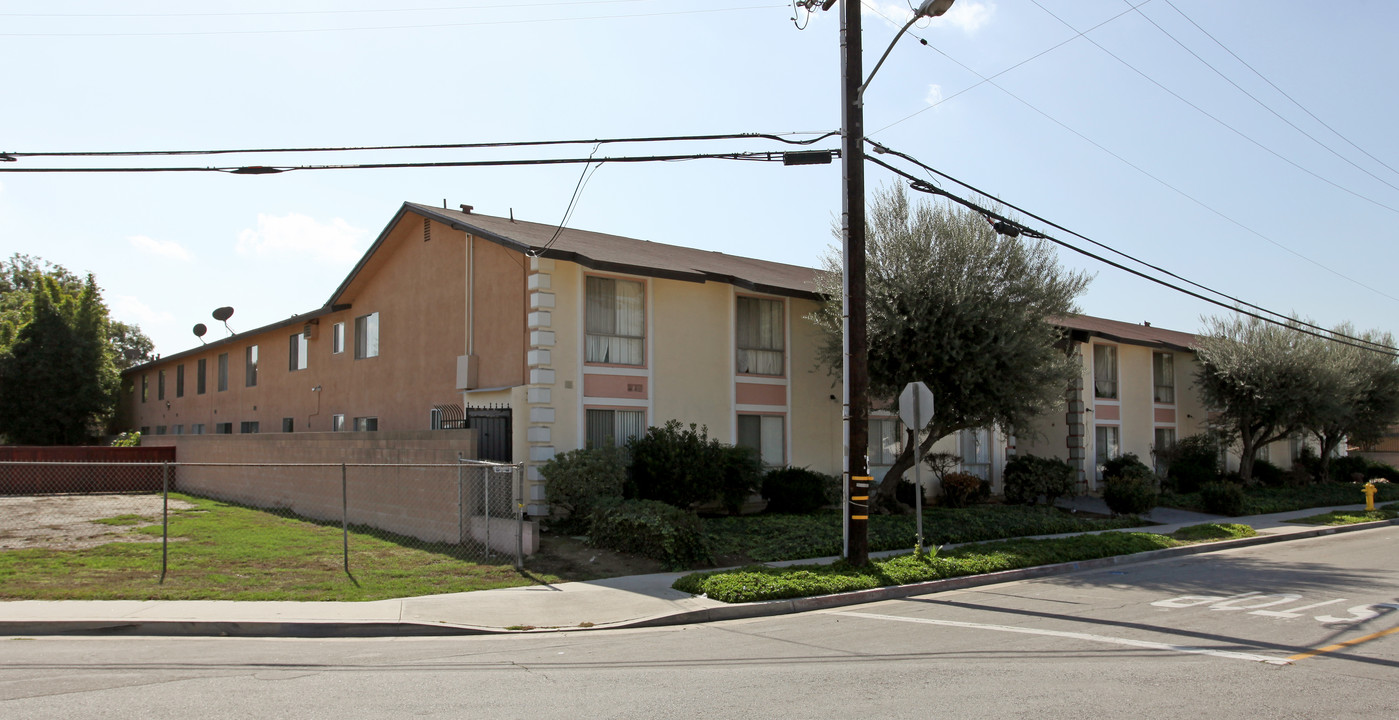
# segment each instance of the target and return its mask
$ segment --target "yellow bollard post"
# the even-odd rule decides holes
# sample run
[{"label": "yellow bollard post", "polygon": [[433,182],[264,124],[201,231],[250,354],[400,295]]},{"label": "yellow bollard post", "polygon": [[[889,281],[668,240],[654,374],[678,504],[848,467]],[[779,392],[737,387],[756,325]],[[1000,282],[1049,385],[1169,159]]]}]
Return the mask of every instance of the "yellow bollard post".
[{"label": "yellow bollard post", "polygon": [[1374,502],[1374,497],[1377,491],[1377,489],[1373,483],[1374,482],[1367,482],[1362,489],[1366,496],[1366,511],[1372,511],[1375,509]]}]

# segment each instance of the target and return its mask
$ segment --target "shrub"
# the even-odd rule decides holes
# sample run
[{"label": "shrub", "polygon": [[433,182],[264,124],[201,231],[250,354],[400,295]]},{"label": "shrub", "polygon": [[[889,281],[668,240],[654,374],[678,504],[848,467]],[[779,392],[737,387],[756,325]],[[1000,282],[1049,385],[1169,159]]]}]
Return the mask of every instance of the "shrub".
[{"label": "shrub", "polygon": [[1058,497],[1072,495],[1075,491],[1077,472],[1068,462],[1052,458],[1043,458],[1031,455],[1018,455],[1007,462],[1004,471],[1004,489],[1006,501],[1012,504],[1036,504],[1040,497],[1044,497],[1048,505],[1052,505]]},{"label": "shrub", "polygon": [[901,512],[908,513],[908,509],[916,506],[917,499],[916,494],[918,490],[911,471],[906,471],[895,490],[895,499],[905,507],[894,505],[883,509],[893,513]]},{"label": "shrub", "polygon": [[1155,453],[1166,469],[1168,485],[1176,492],[1189,493],[1197,491],[1202,484],[1219,480],[1219,465],[1220,445],[1217,437],[1210,433],[1202,433],[1181,439],[1169,448],[1158,448]]},{"label": "shrub", "polygon": [[1103,464],[1104,479],[1119,478],[1150,478],[1154,476],[1153,470],[1147,465],[1134,453],[1127,453],[1108,460]]},{"label": "shrub", "polygon": [[129,431],[121,433],[112,440],[111,447],[137,447],[141,445],[141,433],[138,431]]},{"label": "shrub", "polygon": [[658,501],[644,500],[614,500],[601,502],[592,514],[588,540],[597,547],[649,557],[661,561],[668,570],[681,570],[704,564],[712,564],[712,559],[699,517],[693,513]]},{"label": "shrub", "polygon": [[977,476],[965,473],[951,472],[943,475],[941,483],[942,493],[940,500],[941,505],[951,508],[964,508],[975,503],[988,499],[990,494],[990,484]]},{"label": "shrub", "polygon": [[[830,476],[804,468],[794,467],[782,467],[770,470],[763,477],[761,494],[767,501],[767,512],[780,513],[807,514],[840,500],[827,495],[833,483]],[[836,488],[839,481],[835,480]]]},{"label": "shrub", "polygon": [[678,420],[670,420],[662,427],[649,427],[644,435],[631,439],[627,446],[631,460],[624,489],[624,497],[658,501],[680,508],[688,509],[709,501],[718,500],[733,513],[756,488],[761,470],[761,463],[751,449],[727,445],[708,437],[707,430],[692,423],[686,430]]},{"label": "shrub", "polygon": [[1109,508],[1115,515],[1138,515],[1147,513],[1157,505],[1158,495],[1154,480],[1150,475],[1143,476],[1131,469],[1126,475],[1110,477],[1106,478],[1103,497]]},{"label": "shrub", "polygon": [[567,532],[586,532],[590,517],[598,502],[606,498],[621,498],[626,477],[625,453],[621,449],[609,447],[570,451],[553,457],[539,469],[545,482],[546,496],[555,514],[553,523],[557,529]]},{"label": "shrub", "polygon": [[1252,477],[1257,482],[1267,487],[1280,487],[1285,484],[1286,474],[1280,467],[1266,460],[1260,459],[1255,459],[1253,467]]},{"label": "shrub", "polygon": [[1354,475],[1358,474],[1363,478],[1369,468],[1370,463],[1366,458],[1356,455],[1345,456],[1332,458],[1329,464],[1330,480],[1334,482],[1352,482]]},{"label": "shrub", "polygon": [[1218,515],[1233,516],[1244,515],[1245,495],[1242,487],[1238,484],[1230,482],[1210,482],[1201,486],[1200,491],[1202,504],[1206,512]]},{"label": "shrub", "polygon": [[1393,482],[1399,481],[1399,470],[1388,464],[1376,461],[1371,461],[1365,472],[1366,480],[1384,479]]}]

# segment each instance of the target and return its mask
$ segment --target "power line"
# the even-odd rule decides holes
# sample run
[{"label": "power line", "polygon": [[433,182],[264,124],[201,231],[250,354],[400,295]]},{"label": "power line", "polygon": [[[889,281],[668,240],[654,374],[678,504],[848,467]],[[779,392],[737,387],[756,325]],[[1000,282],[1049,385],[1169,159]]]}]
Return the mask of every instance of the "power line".
[{"label": "power line", "polygon": [[[1047,234],[1036,231],[1010,218],[942,189],[870,155],[865,155],[867,159],[908,180],[912,189],[946,198],[1016,231],[1029,237],[1042,239],[1115,268],[1149,281],[1203,301],[1271,324],[1289,328],[1297,332],[1330,341],[1399,358],[1399,349],[1362,340],[1365,345],[1349,341],[1341,334],[1326,330],[1331,335],[1324,335],[1301,326],[1300,322],[1290,320],[1285,322],[1235,306],[1231,306],[1223,302],[1152,276]],[[1274,315],[1286,317],[1272,311],[1264,311]]]},{"label": "power line", "polygon": [[[1346,187],[1315,172],[1284,156],[1177,93],[1122,58],[1085,34],[1085,39],[1103,52],[1160,89],[1211,120],[1268,153],[1299,170],[1341,191],[1399,215],[1399,209]],[[1035,5],[1073,31],[1073,26],[1045,7],[1037,0],[1029,0]]]},{"label": "power line", "polygon": [[[1305,255],[1249,226],[1143,168],[1070,126],[997,83],[993,79],[1006,71],[991,77],[983,76],[975,70],[933,45],[927,44],[931,49],[947,59],[1023,105],[1122,163],[1209,212],[1264,241],[1335,276],[1390,300],[1399,302],[1399,298],[1345,274],[1319,261]],[[1125,11],[1104,22],[1108,22],[1129,12]],[[875,132],[881,132],[892,124]],[[946,99],[962,94],[960,92]],[[1095,27],[1100,27],[1106,23],[1101,23]],[[904,121],[914,116],[910,114]]]},{"label": "power line", "polygon": [[[1335,331],[1309,322],[1292,318],[1282,313],[1276,312],[1191,280],[1171,271],[1095,240],[1002,199],[995,198],[996,202],[1050,226],[1075,236],[1093,245],[1204,291],[1217,295],[1242,306],[1273,315],[1291,322],[1358,342],[1373,344],[1386,349],[1399,352],[1399,347],[1392,347]],[[941,177],[987,198],[995,197],[985,191],[924,163],[908,155],[866,138],[878,152],[894,155],[914,164],[928,172]]]},{"label": "power line", "polygon": [[[27,157],[122,157],[145,156],[189,156],[235,154],[292,153],[404,150],[478,149],[570,145],[726,140],[733,139],[766,139],[793,145],[810,145],[830,137],[838,136],[840,131],[827,131],[823,133],[809,132],[767,133],[737,133],[554,140],[431,144],[362,146],[188,150],[18,152],[0,152],[0,160],[12,160]],[[800,140],[790,139],[796,135],[813,135],[814,137]]]},{"label": "power line", "polygon": [[[244,175],[276,174],[293,171],[320,170],[473,167],[484,167],[605,163],[671,162],[707,159],[719,159],[770,162],[784,162],[785,152],[733,152],[725,153],[637,156],[500,160],[419,162],[375,163],[328,165],[193,167],[141,167],[27,168],[0,167],[0,173],[149,173],[172,172],[215,172]],[[833,158],[838,157],[839,149],[808,151],[829,154]]]},{"label": "power line", "polygon": [[1392,189],[1399,191],[1398,187],[1346,157],[1291,121],[1237,83],[1177,38],[1138,8],[1132,8],[1146,20],[1193,57],[1258,105],[1332,155]]},{"label": "power line", "polygon": [[1323,120],[1277,85],[1201,26],[1169,0],[1165,0],[1166,4],[1174,10],[1266,83],[1290,101],[1305,113],[1352,147],[1392,172],[1399,174],[1398,170],[1359,146]]},{"label": "power line", "polygon": [[326,28],[190,31],[160,32],[106,32],[84,33],[0,33],[0,37],[90,38],[99,37],[157,37],[235,35],[316,33],[355,31],[374,31],[506,25],[594,20],[630,19],[761,10],[786,7],[785,3],[748,6],[616,15],[586,16],[443,23]]}]

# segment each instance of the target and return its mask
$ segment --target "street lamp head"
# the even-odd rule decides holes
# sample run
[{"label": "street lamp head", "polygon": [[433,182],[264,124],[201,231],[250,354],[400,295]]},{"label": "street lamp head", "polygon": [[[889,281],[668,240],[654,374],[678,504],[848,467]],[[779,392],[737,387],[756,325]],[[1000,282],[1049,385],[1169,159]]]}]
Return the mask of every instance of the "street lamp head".
[{"label": "street lamp head", "polygon": [[955,0],[924,0],[917,9],[916,14],[919,17],[938,17],[944,14],[952,5]]}]

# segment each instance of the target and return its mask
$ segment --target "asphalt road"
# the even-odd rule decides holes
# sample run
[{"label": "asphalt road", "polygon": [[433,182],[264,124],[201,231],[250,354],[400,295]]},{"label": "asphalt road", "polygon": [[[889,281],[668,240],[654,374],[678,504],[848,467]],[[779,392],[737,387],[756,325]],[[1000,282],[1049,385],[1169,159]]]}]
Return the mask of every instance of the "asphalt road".
[{"label": "asphalt road", "polygon": [[810,613],[676,628],[443,638],[369,640],[84,638],[0,639],[0,718],[395,718],[399,717],[616,718],[896,717],[925,718],[1399,718],[1399,526]]}]

